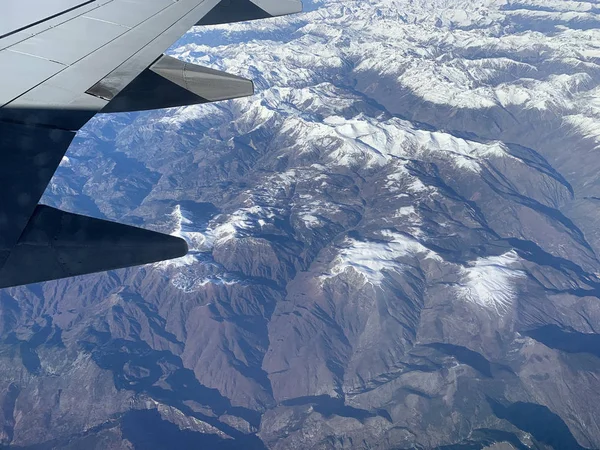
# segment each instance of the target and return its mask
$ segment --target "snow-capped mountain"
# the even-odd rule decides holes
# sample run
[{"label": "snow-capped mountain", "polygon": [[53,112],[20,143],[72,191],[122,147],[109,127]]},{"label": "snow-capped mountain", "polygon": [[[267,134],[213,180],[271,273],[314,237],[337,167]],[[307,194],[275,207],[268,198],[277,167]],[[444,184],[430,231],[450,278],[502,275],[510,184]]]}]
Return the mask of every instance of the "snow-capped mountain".
[{"label": "snow-capped mountain", "polygon": [[540,0],[328,0],[308,2],[304,14],[267,21],[194,29],[169,51],[172,56],[254,79],[257,95],[234,101],[146,113],[98,116],[80,133],[46,193],[45,202],[66,209],[138,225],[151,224],[188,240],[191,251],[186,258],[144,267],[1,291],[0,298],[2,444],[17,448],[255,448],[260,449],[539,448],[599,448],[600,345],[600,178],[600,8],[594,1]]}]

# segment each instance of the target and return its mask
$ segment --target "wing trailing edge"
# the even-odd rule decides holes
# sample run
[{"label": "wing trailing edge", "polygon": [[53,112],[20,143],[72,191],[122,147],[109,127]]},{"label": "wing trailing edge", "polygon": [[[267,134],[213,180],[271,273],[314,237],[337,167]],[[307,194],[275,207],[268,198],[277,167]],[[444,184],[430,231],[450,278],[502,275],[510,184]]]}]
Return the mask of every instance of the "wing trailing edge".
[{"label": "wing trailing edge", "polygon": [[209,68],[189,63],[169,56],[163,55],[153,64],[136,78],[126,87],[113,97],[107,85],[100,82],[87,92],[110,101],[101,112],[108,113],[140,111],[192,105],[231,99],[248,96],[254,93],[253,81]]},{"label": "wing trailing edge", "polygon": [[222,0],[195,25],[199,26],[214,25],[232,23],[244,21],[262,19],[298,13],[302,11],[302,2],[299,0]]},{"label": "wing trailing edge", "polygon": [[187,242],[180,238],[126,225],[88,217],[66,212],[44,205],[38,205],[17,244],[12,250],[0,272],[0,288],[45,281],[151,263],[183,256],[188,252]]}]

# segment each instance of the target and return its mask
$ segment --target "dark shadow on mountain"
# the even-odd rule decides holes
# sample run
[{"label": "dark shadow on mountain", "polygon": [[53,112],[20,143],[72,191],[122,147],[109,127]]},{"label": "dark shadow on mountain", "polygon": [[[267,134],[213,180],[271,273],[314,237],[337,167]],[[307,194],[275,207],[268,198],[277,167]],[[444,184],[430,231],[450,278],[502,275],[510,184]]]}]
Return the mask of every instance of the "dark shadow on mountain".
[{"label": "dark shadow on mountain", "polygon": [[550,163],[541,155],[533,149],[520,145],[512,143],[505,143],[508,153],[522,161],[528,166],[533,168],[542,173],[554,179],[568,190],[572,198],[574,195],[574,190],[572,186],[565,177],[552,167]]},{"label": "dark shadow on mountain", "polygon": [[52,317],[45,316],[46,323],[43,326],[37,323],[31,326],[32,336],[27,340],[19,339],[14,332],[9,333],[4,341],[7,345],[18,346],[22,363],[29,373],[36,375],[40,374],[41,370],[41,362],[36,349],[41,346],[50,347],[58,347],[65,348],[62,339],[62,330],[52,324]]},{"label": "dark shadow on mountain", "polygon": [[180,358],[168,351],[158,351],[153,349],[144,342],[137,342],[110,338],[110,334],[91,330],[88,334],[91,340],[79,342],[83,349],[91,353],[93,359],[98,366],[113,373],[114,384],[117,389],[124,389],[147,394],[156,400],[181,410],[184,414],[192,416],[220,429],[232,437],[246,436],[234,428],[220,422],[215,417],[211,417],[193,410],[185,403],[190,400],[209,407],[217,416],[228,414],[240,417],[257,428],[260,423],[260,413],[246,408],[232,406],[230,401],[216,390],[202,385],[196,378],[194,372],[184,367]]},{"label": "dark shadow on mountain", "polygon": [[252,439],[226,439],[214,434],[205,434],[187,430],[183,430],[173,423],[163,420],[158,410],[141,410],[127,413],[122,420],[122,427],[123,437],[131,442],[136,450],[179,450],[204,449],[208,450],[243,449],[265,449],[263,445]]},{"label": "dark shadow on mountain", "polygon": [[21,391],[20,387],[16,383],[11,383],[8,387],[4,398],[2,404],[2,410],[4,418],[4,431],[6,435],[8,442],[12,441],[14,435],[15,415],[15,407],[17,399]]},{"label": "dark shadow on mountain", "polygon": [[184,200],[179,202],[182,209],[192,214],[191,220],[195,223],[206,223],[212,218],[219,213],[219,210],[214,204],[206,202],[196,202],[188,200]]},{"label": "dark shadow on mountain", "polygon": [[236,449],[265,450],[264,445],[252,435],[242,435],[236,439],[222,437],[216,434],[207,434],[181,428],[171,422],[164,420],[156,409],[130,411],[119,417],[80,433],[29,446],[0,446],[0,450],[53,450],[58,448],[63,449],[76,450],[99,449],[108,448],[105,434],[106,430],[115,430],[131,443],[136,450],[189,450],[193,449],[204,450],[232,450]]},{"label": "dark shadow on mountain", "polygon": [[353,418],[362,421],[368,418],[382,416],[391,422],[391,418],[387,412],[383,410],[378,413],[371,412],[366,410],[360,409],[345,405],[345,400],[342,398],[335,398],[325,395],[315,396],[300,397],[280,402],[284,406],[296,406],[311,405],[315,411],[326,417],[335,415],[343,417]]},{"label": "dark shadow on mountain", "polygon": [[22,361],[23,365],[27,370],[30,373],[34,375],[39,375],[41,371],[41,362],[39,357],[37,353],[34,348],[30,346],[27,342],[23,342],[19,347]]},{"label": "dark shadow on mountain", "polygon": [[491,364],[485,357],[480,354],[465,347],[442,343],[425,344],[426,347],[433,348],[447,355],[455,358],[460,363],[468,365],[479,372],[486,377],[492,378]]},{"label": "dark shadow on mountain", "polygon": [[151,304],[144,300],[140,294],[132,292],[123,293],[123,300],[134,303],[146,316],[150,327],[155,334],[176,345],[178,349],[183,350],[184,344],[178,340],[176,336],[166,330],[166,320],[158,313],[156,305]]},{"label": "dark shadow on mountain", "polygon": [[596,334],[590,334],[582,333],[571,330],[566,331],[555,325],[546,325],[535,329],[523,332],[526,335],[548,347],[570,353],[585,353],[593,355],[600,358],[600,335]]},{"label": "dark shadow on mountain", "polygon": [[574,274],[579,280],[588,285],[591,289],[571,289],[567,292],[572,295],[583,297],[584,296],[600,296],[600,284],[595,276],[585,271],[578,265],[569,260],[555,256],[545,251],[533,242],[514,238],[510,238],[505,241],[513,247],[522,258],[526,260],[542,266],[548,266],[561,271]]},{"label": "dark shadow on mountain", "polygon": [[125,153],[117,151],[110,152],[110,157],[115,163],[112,174],[117,180],[114,186],[114,190],[122,193],[128,204],[132,204],[139,205],[150,193],[160,178],[160,174],[149,169],[145,164],[130,157]]},{"label": "dark shadow on mountain", "polygon": [[510,404],[506,406],[495,400],[488,397],[487,400],[493,412],[498,418],[507,420],[515,426],[520,429],[531,434],[538,442],[548,445],[555,449],[584,449],[584,447],[580,446],[563,420],[544,406],[530,403],[518,402]]},{"label": "dark shadow on mountain", "polygon": [[469,439],[467,439],[459,443],[450,445],[437,447],[437,450],[481,450],[497,443],[508,443],[518,450],[526,450],[530,447],[525,446],[513,433],[499,430],[487,429],[477,429],[479,430],[474,430]]}]

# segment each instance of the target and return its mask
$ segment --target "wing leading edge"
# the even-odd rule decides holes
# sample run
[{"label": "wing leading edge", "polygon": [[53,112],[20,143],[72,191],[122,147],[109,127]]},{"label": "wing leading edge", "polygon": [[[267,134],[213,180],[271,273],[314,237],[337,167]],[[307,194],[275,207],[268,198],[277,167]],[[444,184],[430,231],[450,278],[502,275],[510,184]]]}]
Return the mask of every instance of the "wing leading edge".
[{"label": "wing leading edge", "polygon": [[162,53],[191,27],[265,18],[301,11],[301,1],[295,0],[31,0],[43,4],[48,12],[44,17],[27,17],[24,11],[9,20],[0,21],[0,66],[11,68],[0,72],[0,174],[3,185],[0,191],[0,288],[138,265],[184,256],[187,252],[187,243],[179,238],[125,225],[65,212],[39,204],[43,193],[78,130],[96,113],[144,110],[219,101],[253,94],[253,85],[250,80],[177,60]]}]

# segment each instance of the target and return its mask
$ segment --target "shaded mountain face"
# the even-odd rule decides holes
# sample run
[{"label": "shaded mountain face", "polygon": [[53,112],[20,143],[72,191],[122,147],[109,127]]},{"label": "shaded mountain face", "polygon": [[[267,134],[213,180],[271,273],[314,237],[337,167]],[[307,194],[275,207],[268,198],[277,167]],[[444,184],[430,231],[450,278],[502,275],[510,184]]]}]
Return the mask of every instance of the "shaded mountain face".
[{"label": "shaded mountain face", "polygon": [[600,156],[600,11],[594,2],[459,0],[346,0],[307,4],[307,13],[284,20],[194,29],[170,51],[174,56],[255,79],[257,96],[229,102],[140,114],[98,116],[79,134],[44,197],[47,205],[173,233],[189,240],[191,255],[172,262],[0,291],[0,441],[11,448],[62,449],[210,449],[600,448],[600,260]]}]

